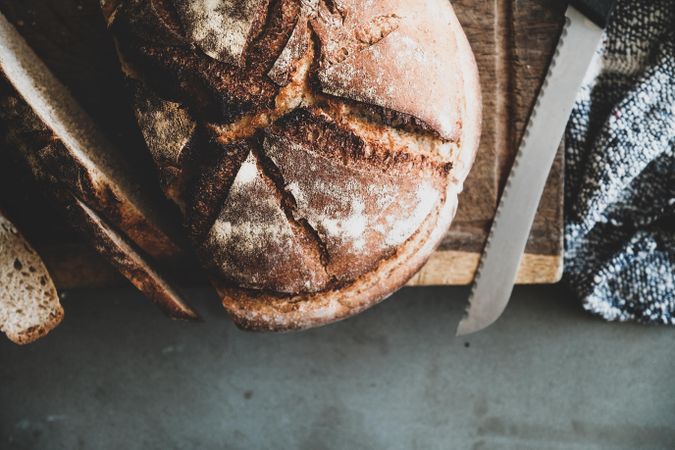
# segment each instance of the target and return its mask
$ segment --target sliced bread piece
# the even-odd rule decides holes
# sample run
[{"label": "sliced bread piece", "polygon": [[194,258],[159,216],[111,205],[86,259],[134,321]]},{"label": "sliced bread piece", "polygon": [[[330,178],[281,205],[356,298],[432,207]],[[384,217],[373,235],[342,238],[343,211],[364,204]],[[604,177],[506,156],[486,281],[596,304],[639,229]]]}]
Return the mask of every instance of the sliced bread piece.
[{"label": "sliced bread piece", "polygon": [[14,225],[0,212],[0,330],[12,341],[18,344],[30,343],[44,336],[60,323],[64,314],[53,282],[41,258],[18,231]]},{"label": "sliced bread piece", "polygon": [[156,260],[179,259],[185,255],[179,244],[180,236],[168,217],[160,209],[158,204],[132,175],[125,162],[67,90],[54,76],[9,22],[0,13],[0,76],[4,75],[18,95],[11,93],[0,96],[0,119],[5,121],[9,129],[6,139],[24,158],[35,178],[44,188],[48,196],[63,207],[71,222],[97,250],[105,258],[166,313],[175,318],[193,320],[199,318],[156,267]]}]

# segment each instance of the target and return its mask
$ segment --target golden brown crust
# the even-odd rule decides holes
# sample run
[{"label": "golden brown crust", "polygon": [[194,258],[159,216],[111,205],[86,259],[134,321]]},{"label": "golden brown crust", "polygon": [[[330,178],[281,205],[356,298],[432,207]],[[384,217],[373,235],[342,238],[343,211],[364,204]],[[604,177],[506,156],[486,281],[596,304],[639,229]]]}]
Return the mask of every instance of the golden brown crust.
[{"label": "golden brown crust", "polygon": [[318,75],[323,93],[355,100],[410,115],[431,127],[443,138],[456,141],[461,133],[462,119],[461,115],[462,69],[456,64],[458,59],[457,38],[452,27],[448,26],[455,14],[448,1],[425,1],[391,0],[376,2],[366,2],[359,0],[336,0],[338,12],[331,13],[327,3],[320,1],[319,12],[311,22],[318,35],[322,52]]},{"label": "golden brown crust", "polygon": [[349,285],[330,291],[313,294],[290,297],[284,297],[263,292],[252,292],[230,287],[225,283],[215,280],[214,284],[222,299],[224,306],[238,326],[245,329],[259,331],[290,331],[301,330],[339,321],[357,314],[384,300],[407,282],[422,266],[433,252],[445,234],[454,216],[457,207],[455,186],[451,186],[446,197],[446,201],[440,209],[422,225],[416,234],[391,257],[380,262],[379,266]]},{"label": "golden brown crust", "polygon": [[150,299],[157,303],[170,317],[193,320],[199,317],[183,300],[180,295],[155,268],[153,264],[135,242],[140,242],[157,256],[165,258],[175,257],[179,248],[169,237],[146,220],[144,215],[128,198],[119,195],[120,189],[116,181],[104,176],[98,166],[84,163],[60,141],[59,137],[41,121],[26,103],[9,91],[0,98],[0,116],[8,126],[8,132],[4,137],[6,144],[18,151],[49,198],[62,206],[68,220],[98,252]]},{"label": "golden brown crust", "polygon": [[293,215],[303,218],[317,235],[326,254],[325,268],[331,278],[339,284],[349,283],[363,274],[373,270],[380,261],[390,256],[415,233],[422,223],[442,202],[448,166],[440,163],[425,165],[422,159],[402,153],[394,153],[385,148],[370,144],[321,115],[300,109],[282,119],[264,133],[263,152],[279,172],[281,189],[293,198]]},{"label": "golden brown crust", "polygon": [[156,304],[166,315],[175,319],[192,320],[199,320],[199,315],[184,302],[180,293],[167,280],[163,275],[158,272],[143,251],[135,246],[109,224],[99,215],[74,195],[64,195],[61,200],[67,207],[69,221],[77,228],[81,230],[91,246],[110,263],[140,291]]},{"label": "golden brown crust", "polygon": [[[196,242],[202,242],[206,233],[215,220],[235,178],[241,165],[254,148],[250,140],[239,140],[226,145],[215,143],[209,144],[213,147],[210,153],[214,156],[206,156],[204,151],[200,153],[201,158],[196,161],[193,171],[197,174],[189,192],[186,193],[186,224],[191,237]],[[201,142],[197,145],[206,146],[208,144]]]},{"label": "golden brown crust", "polygon": [[316,244],[315,237],[308,232],[304,225],[294,218],[278,186],[256,152],[250,152],[233,181],[216,219],[209,231],[201,249],[209,267],[213,268],[215,273],[225,277],[239,287],[270,291],[292,295],[303,292],[324,289],[328,281],[328,276],[322,265],[320,248]]},{"label": "golden brown crust", "polygon": [[126,194],[130,192],[138,196],[138,186],[121,188],[124,180],[114,179],[104,171],[107,166],[94,163],[84,156],[70,150],[41,120],[31,109],[27,103],[14,94],[9,94],[0,99],[0,115],[7,125],[9,131],[6,138],[12,145],[21,150],[36,178],[54,190],[77,192],[79,196],[89,204],[95,205],[101,214],[121,229],[138,245],[145,246],[153,257],[160,259],[170,259],[180,256],[181,250],[172,237],[162,226],[162,222],[151,220],[146,210],[141,210],[145,205],[133,201]]},{"label": "golden brown crust", "polygon": [[[19,153],[49,197],[61,204],[72,220],[72,224],[82,230],[85,237],[147,296],[165,308],[168,313],[181,318],[196,318],[195,313],[185,305],[177,292],[171,288],[139,249],[143,247],[152,256],[169,260],[182,256],[182,249],[174,239],[169,218],[162,213],[158,200],[133,177],[127,165],[65,88],[54,76],[7,20],[0,13],[0,30],[2,45],[0,49],[0,116],[7,126],[5,138],[8,145]],[[4,76],[16,92],[4,85]]]},{"label": "golden brown crust", "polygon": [[[433,252],[454,216],[459,192],[475,156],[480,130],[480,96],[477,71],[471,50],[448,1],[411,2],[404,0],[278,0],[270,2],[244,0],[246,12],[267,4],[265,21],[244,13],[245,26],[219,29],[221,43],[237,41],[223,54],[185,43],[195,42],[194,32],[179,33],[167,14],[180,1],[150,0],[158,10],[138,9],[139,0],[122,0],[110,23],[129,73],[165,100],[182,104],[197,129],[177,170],[182,180],[182,192],[177,195],[185,205],[186,223],[228,311],[243,328],[280,330],[305,328],[338,320],[367,308],[403,285]],[[168,36],[163,44],[146,33],[163,22],[165,30],[155,34]],[[234,20],[225,8],[211,18],[223,23]],[[182,28],[201,27],[199,22],[182,14]]]}]

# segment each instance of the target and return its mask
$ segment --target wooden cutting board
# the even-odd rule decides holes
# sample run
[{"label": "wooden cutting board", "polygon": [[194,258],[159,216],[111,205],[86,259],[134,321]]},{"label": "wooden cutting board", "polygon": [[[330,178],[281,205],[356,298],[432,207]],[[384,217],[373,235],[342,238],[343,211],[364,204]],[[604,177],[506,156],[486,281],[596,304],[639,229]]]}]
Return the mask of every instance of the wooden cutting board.
[{"label": "wooden cutting board", "polygon": [[[421,272],[411,281],[410,285],[445,285],[468,284],[472,281],[496,210],[498,199],[507,176],[531,110],[557,43],[564,21],[564,6],[547,0],[492,0],[488,1],[456,0],[452,3],[472,45],[479,67],[483,96],[483,129],[479,153],[460,200],[458,215],[442,245]],[[562,145],[546,187],[519,272],[518,283],[525,284],[555,283],[561,279],[563,262],[563,150]]]},{"label": "wooden cutting board", "polygon": [[[564,20],[563,8],[546,0],[454,0],[453,4],[475,52],[480,71],[484,106],[482,142],[475,165],[461,197],[457,218],[440,248],[421,272],[411,281],[411,285],[469,284],[473,278],[496,207],[501,187],[504,183],[531,108],[551,57]],[[30,44],[74,95],[107,135],[149,180],[155,176],[142,140],[134,121],[112,43],[103,23],[96,0],[2,0],[0,9],[17,27]],[[110,285],[123,282],[116,272],[89,249],[82,245],[60,217],[32,186],[30,177],[8,159],[9,152],[0,149],[0,207],[6,210],[42,254],[59,287],[64,288]],[[561,150],[549,180],[520,270],[519,283],[553,283],[558,281],[562,272],[563,159]],[[195,270],[180,270],[188,281],[202,280]]]}]

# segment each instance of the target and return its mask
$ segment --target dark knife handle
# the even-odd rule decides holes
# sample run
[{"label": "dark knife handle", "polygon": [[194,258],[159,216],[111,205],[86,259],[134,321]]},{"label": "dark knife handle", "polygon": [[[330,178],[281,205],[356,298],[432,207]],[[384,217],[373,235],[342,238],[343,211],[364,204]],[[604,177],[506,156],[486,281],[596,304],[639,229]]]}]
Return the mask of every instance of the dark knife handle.
[{"label": "dark knife handle", "polygon": [[611,13],[616,3],[616,0],[571,0],[570,4],[576,8],[587,17],[601,27],[605,28],[608,22]]}]

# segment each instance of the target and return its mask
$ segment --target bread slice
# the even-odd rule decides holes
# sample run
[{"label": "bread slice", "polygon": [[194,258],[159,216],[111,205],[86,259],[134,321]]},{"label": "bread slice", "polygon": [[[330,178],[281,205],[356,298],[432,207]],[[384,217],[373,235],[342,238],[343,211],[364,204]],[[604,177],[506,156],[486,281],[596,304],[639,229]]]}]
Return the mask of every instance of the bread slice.
[{"label": "bread slice", "polygon": [[[37,134],[48,131],[55,144],[51,152],[30,152],[27,156],[34,159],[30,162],[32,167],[43,167],[46,177],[52,177],[83,197],[114,220],[115,224],[139,245],[146,247],[149,253],[158,258],[171,257],[180,252],[168,223],[160,209],[136,179],[132,178],[119,154],[99,131],[91,119],[76,102],[67,90],[48,69],[4,16],[0,14],[0,70],[21,98],[29,107],[33,118],[27,120],[28,113],[20,114],[15,111],[23,107],[16,100],[8,99],[7,110],[3,114],[19,123],[27,121]],[[48,157],[52,159],[47,162],[39,161]]]},{"label": "bread slice", "polygon": [[44,336],[60,323],[64,314],[53,282],[41,258],[6,217],[0,212],[0,330],[12,341],[18,344],[30,343]]},{"label": "bread slice", "polygon": [[172,226],[165,212],[161,211],[159,202],[133,177],[119,154],[98,130],[90,118],[78,105],[67,90],[54,76],[7,20],[0,13],[0,74],[5,76],[16,92],[9,88],[2,89],[0,101],[0,117],[8,124],[7,143],[19,152],[48,196],[61,206],[70,222],[95,248],[135,286],[161,307],[171,317],[192,320],[199,318],[156,267],[155,259],[169,260],[182,257],[179,234]]},{"label": "bread slice", "polygon": [[[279,0],[209,1],[153,0],[103,0],[103,9],[118,46],[123,69],[135,88],[136,112],[145,137],[163,178],[165,194],[181,205],[192,240],[227,309],[238,325],[248,329],[283,331],[318,326],[356,314],[398,290],[421,267],[441,241],[457,209],[457,197],[474,160],[481,129],[481,100],[476,64],[468,42],[448,0]],[[175,135],[167,139],[167,123],[177,123]]]},{"label": "bread slice", "polygon": [[76,227],[82,231],[92,247],[109,262],[138,289],[157,305],[167,316],[177,319],[193,320],[200,320],[199,315],[183,301],[182,296],[169,280],[157,270],[144,253],[125,237],[113,228],[98,214],[76,197],[72,196],[67,202],[69,219]]}]

